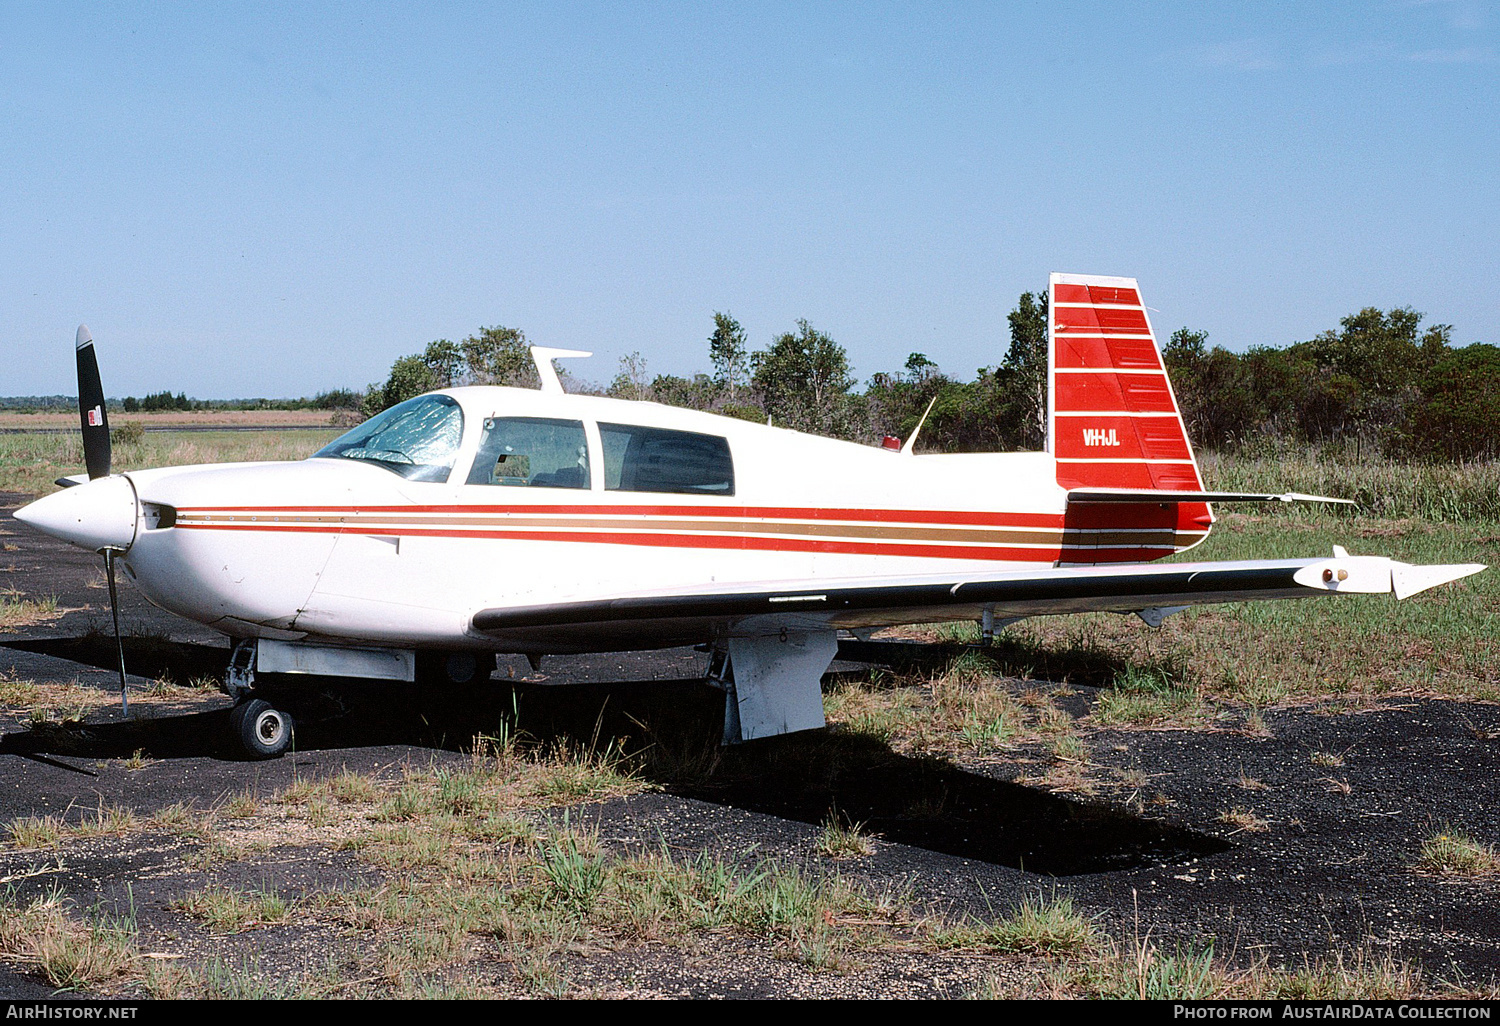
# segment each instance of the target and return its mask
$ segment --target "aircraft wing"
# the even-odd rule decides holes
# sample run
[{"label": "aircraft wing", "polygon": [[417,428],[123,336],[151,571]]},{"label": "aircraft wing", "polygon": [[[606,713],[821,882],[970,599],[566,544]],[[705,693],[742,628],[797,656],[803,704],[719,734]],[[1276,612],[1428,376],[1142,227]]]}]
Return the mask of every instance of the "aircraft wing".
[{"label": "aircraft wing", "polygon": [[663,590],[544,604],[483,609],[472,617],[472,630],[504,643],[513,651],[576,652],[649,648],[792,631],[872,628],[910,623],[978,619],[987,608],[998,622],[1039,615],[1097,611],[1140,613],[1148,620],[1191,605],[1309,597],[1321,594],[1394,594],[1398,599],[1485,570],[1481,564],[1419,566],[1376,556],[1349,556],[1340,549],[1332,558],[1126,565],[832,580],[812,586],[805,580]]}]

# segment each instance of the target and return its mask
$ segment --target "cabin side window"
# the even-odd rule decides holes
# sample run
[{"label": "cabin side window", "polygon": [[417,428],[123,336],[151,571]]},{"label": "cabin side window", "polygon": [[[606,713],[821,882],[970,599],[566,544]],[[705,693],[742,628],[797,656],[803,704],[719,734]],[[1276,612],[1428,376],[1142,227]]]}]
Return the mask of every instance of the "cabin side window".
[{"label": "cabin side window", "polygon": [[536,418],[508,418],[492,417],[485,420],[478,452],[466,483],[472,485],[494,485],[589,489],[590,479],[587,445],[582,422]]},{"label": "cabin side window", "polygon": [[602,439],[606,490],[732,496],[734,492],[734,470],[727,439],[719,436],[640,426],[601,423],[599,427]]}]

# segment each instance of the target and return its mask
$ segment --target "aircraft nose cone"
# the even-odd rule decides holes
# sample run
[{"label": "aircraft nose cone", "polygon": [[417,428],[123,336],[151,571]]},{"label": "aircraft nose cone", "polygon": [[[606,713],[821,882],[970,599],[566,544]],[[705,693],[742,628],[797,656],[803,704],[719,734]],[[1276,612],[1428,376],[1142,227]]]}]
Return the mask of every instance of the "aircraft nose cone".
[{"label": "aircraft nose cone", "polygon": [[62,490],[37,500],[15,511],[15,518],[55,537],[93,551],[108,547],[123,550],[128,549],[135,539],[138,509],[134,487],[126,476],[112,475]]}]

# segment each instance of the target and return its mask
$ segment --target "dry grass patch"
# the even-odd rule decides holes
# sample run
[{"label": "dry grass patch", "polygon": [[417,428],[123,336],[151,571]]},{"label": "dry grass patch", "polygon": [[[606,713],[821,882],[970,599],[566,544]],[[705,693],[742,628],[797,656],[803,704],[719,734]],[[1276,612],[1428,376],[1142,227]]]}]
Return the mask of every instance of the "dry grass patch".
[{"label": "dry grass patch", "polygon": [[1259,708],[1252,706],[1246,711],[1239,731],[1246,736],[1263,739],[1273,737],[1272,732],[1264,717],[1263,713]]},{"label": "dry grass patch", "polygon": [[897,676],[881,670],[872,671],[867,682],[844,681],[824,699],[829,722],[849,732],[873,737],[908,755],[994,755],[1037,744],[1053,750],[1056,758],[1086,760],[1086,754],[1076,736],[1074,717],[1055,704],[1055,699],[1069,693],[1065,689],[1028,687],[1018,694],[1016,684],[1000,675],[990,657],[973,649],[959,656],[941,671],[927,676]]},{"label": "dry grass patch", "polygon": [[[1148,629],[1134,618],[1109,613],[1038,617],[1008,626],[997,638],[995,654],[1009,673],[1092,684],[1107,684],[1112,674],[1130,667],[1172,666],[1187,671],[1178,683],[1210,703],[1235,703],[1263,709],[1310,696],[1407,694],[1500,700],[1500,574],[1490,571],[1396,603],[1365,597],[1198,607],[1167,619],[1159,629]],[[1416,563],[1487,562],[1497,530],[1495,521],[1451,519],[1419,531],[1386,533],[1384,520],[1305,511],[1254,516],[1227,512],[1206,543],[1180,558],[1188,561],[1327,556],[1333,543],[1342,542],[1358,553],[1377,554]],[[942,641],[934,627],[902,629],[906,637]],[[1351,534],[1375,531],[1375,537],[1361,545]]]},{"label": "dry grass patch", "polygon": [[108,836],[122,836],[140,830],[144,823],[133,811],[117,806],[107,806],[102,803],[90,813],[86,813],[76,822],[69,823],[65,815],[52,815],[19,817],[6,824],[6,831],[12,845],[21,849],[44,848],[57,848],[74,839]]},{"label": "dry grass patch", "polygon": [[[87,686],[76,678],[69,681],[40,683],[0,677],[0,705],[24,710],[26,718],[33,729],[50,725],[80,722],[96,710],[109,707],[117,708],[120,702],[117,681],[107,687]],[[131,706],[151,706],[171,703],[174,699],[171,691],[154,685],[145,689],[130,689]],[[151,761],[142,752],[121,761],[129,768],[140,768]]]},{"label": "dry grass patch", "polygon": [[1242,789],[1254,791],[1261,791],[1267,789],[1267,785],[1257,778],[1248,775],[1242,767],[1236,780],[1236,785]]},{"label": "dry grass patch", "polygon": [[[142,432],[138,438],[121,438],[112,451],[116,472],[152,467],[273,460],[304,460],[340,433],[340,429],[329,427],[326,410],[309,419],[305,411],[227,411],[223,413],[187,415],[187,422],[231,426],[250,418],[251,423],[295,424],[285,430],[258,432],[239,431],[180,433]],[[70,423],[61,424],[76,430],[60,434],[0,434],[0,490],[42,496],[56,490],[55,478],[84,471],[81,437],[76,433],[78,422],[74,414]],[[47,427],[49,414],[15,414],[21,426]],[[167,426],[166,414],[151,415],[142,422],[156,426]]]},{"label": "dry grass patch", "polygon": [[846,683],[825,696],[824,705],[828,721],[852,733],[868,736],[887,742],[914,734],[926,713],[924,697],[914,686],[887,685],[887,675],[877,671],[871,673],[871,683],[866,685]]},{"label": "dry grass patch", "polygon": [[49,815],[19,817],[6,824],[6,831],[12,846],[21,849],[47,849],[60,847],[64,839],[68,836],[67,827],[61,817]]},{"label": "dry grass patch", "polygon": [[62,989],[96,986],[134,974],[140,968],[134,920],[100,915],[86,922],[70,916],[63,896],[56,891],[21,905],[9,891],[0,896],[0,955],[35,967],[52,986]]},{"label": "dry grass patch", "polygon": [[27,708],[37,704],[41,689],[36,683],[20,679],[12,673],[0,672],[0,706],[11,706]]},{"label": "dry grass patch", "polygon": [[56,596],[37,598],[23,596],[19,591],[13,589],[6,592],[0,592],[0,629],[10,629],[45,622],[56,618],[62,614]]},{"label": "dry grass patch", "polygon": [[1216,816],[1216,821],[1235,828],[1229,833],[1259,833],[1266,832],[1270,827],[1269,821],[1256,815],[1252,809],[1237,806],[1228,810],[1222,811]]},{"label": "dry grass patch", "polygon": [[[709,932],[731,932],[769,941],[778,953],[813,968],[839,968],[868,946],[891,943],[898,925],[915,923],[903,896],[878,893],[844,878],[776,863],[726,860],[706,854],[683,858],[668,848],[614,848],[571,817],[538,819],[537,808],[581,792],[595,798],[638,790],[643,786],[610,762],[591,755],[569,769],[552,758],[527,758],[508,749],[433,771],[411,771],[402,781],[386,783],[378,801],[363,804],[364,821],[341,845],[389,872],[383,886],[307,899],[350,929],[373,932],[379,943],[354,974],[376,978],[379,993],[422,994],[451,967],[482,950],[510,959],[517,984],[535,995],[558,996],[574,991],[562,956],[582,944],[607,946],[684,939]],[[830,854],[854,854],[870,843],[856,828],[844,823],[828,841]],[[295,797],[305,802],[313,800],[304,788]]]},{"label": "dry grass patch", "polygon": [[1179,945],[1169,950],[1151,941],[1149,936],[1106,945],[1095,958],[1061,965],[1049,973],[1048,985],[1060,996],[1154,1000],[1396,1000],[1462,996],[1462,992],[1446,984],[1429,984],[1419,968],[1395,960],[1389,953],[1377,954],[1367,949],[1303,961],[1300,966],[1274,965],[1264,958],[1245,968],[1235,968],[1216,956],[1212,942]]},{"label": "dry grass patch", "polygon": [[864,823],[854,822],[834,811],[822,823],[817,848],[818,852],[826,857],[836,860],[864,857],[874,853],[874,842],[863,830]]},{"label": "dry grass patch", "polygon": [[102,801],[91,813],[87,813],[75,824],[68,826],[67,830],[70,836],[81,838],[92,838],[106,836],[120,836],[139,831],[144,823],[132,810],[119,806],[112,805],[106,806]]},{"label": "dry grass patch", "polygon": [[978,652],[970,651],[957,658],[941,673],[930,679],[928,686],[933,708],[928,731],[942,737],[955,736],[971,749],[996,748],[1019,737],[1025,729],[1026,714],[1021,705],[1004,687],[990,662]]},{"label": "dry grass patch", "polygon": [[534,993],[555,997],[571,989],[559,957],[587,939],[591,946],[669,940],[707,931],[729,931],[769,940],[784,955],[815,967],[834,967],[899,915],[896,900],[871,894],[840,877],[820,876],[777,864],[738,864],[706,855],[683,859],[666,848],[634,852],[609,850],[594,833],[564,820],[546,823],[532,838],[464,859],[453,845],[445,858],[407,866],[399,876],[378,889],[324,896],[322,907],[355,928],[376,929],[387,937],[373,967],[388,981],[412,978],[459,958],[484,939],[512,961],[519,982]]}]

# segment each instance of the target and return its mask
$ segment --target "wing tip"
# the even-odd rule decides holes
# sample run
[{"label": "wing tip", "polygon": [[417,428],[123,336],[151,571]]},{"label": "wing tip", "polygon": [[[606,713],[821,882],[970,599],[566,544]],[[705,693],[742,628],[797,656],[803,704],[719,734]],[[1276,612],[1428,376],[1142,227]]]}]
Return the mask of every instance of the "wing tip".
[{"label": "wing tip", "polygon": [[1392,591],[1399,601],[1418,593],[1480,573],[1489,567],[1483,564],[1416,565],[1393,563],[1391,574]]}]

